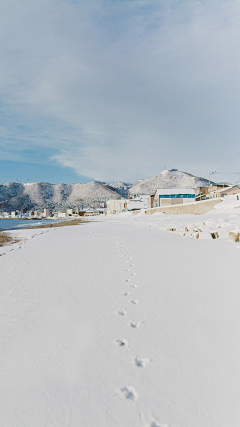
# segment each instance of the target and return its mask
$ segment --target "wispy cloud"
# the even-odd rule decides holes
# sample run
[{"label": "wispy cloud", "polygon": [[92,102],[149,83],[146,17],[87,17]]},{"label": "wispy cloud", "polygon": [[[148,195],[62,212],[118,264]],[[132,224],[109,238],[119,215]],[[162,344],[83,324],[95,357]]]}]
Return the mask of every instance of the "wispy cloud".
[{"label": "wispy cloud", "polygon": [[133,0],[71,1],[55,0],[38,2],[27,0],[7,2],[1,0],[0,35],[2,41],[0,49],[0,84],[2,120],[0,152],[10,156],[14,150],[27,162],[29,149],[43,152],[49,158],[63,166],[72,167],[78,174],[101,180],[132,180],[159,172],[165,164],[178,166],[183,169],[200,174],[208,167],[215,168],[223,162],[229,150],[237,151],[239,130],[239,83],[240,60],[239,50],[240,30],[239,26],[240,2],[219,0],[205,3],[194,0],[178,1]]}]

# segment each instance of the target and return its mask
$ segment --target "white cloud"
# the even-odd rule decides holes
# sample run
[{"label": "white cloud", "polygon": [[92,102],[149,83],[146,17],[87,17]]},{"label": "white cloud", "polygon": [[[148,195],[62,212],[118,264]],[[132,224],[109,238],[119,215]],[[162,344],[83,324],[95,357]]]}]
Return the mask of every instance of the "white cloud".
[{"label": "white cloud", "polygon": [[[51,148],[54,160],[65,166],[70,166],[79,174],[101,180],[132,180],[159,172],[166,163],[197,174],[206,172],[205,167],[217,169],[218,164],[223,163],[229,150],[238,151],[239,120],[239,79],[240,63],[239,48],[240,30],[239,26],[240,10],[239,2],[221,0],[204,3],[195,0],[162,2],[150,0],[114,1],[37,1],[24,0],[11,2],[1,1],[2,13],[0,18],[1,38],[5,43],[0,49],[0,89],[6,120],[4,124],[2,150],[11,144],[13,150],[21,140],[22,150]],[[18,123],[23,124],[20,135]]]}]

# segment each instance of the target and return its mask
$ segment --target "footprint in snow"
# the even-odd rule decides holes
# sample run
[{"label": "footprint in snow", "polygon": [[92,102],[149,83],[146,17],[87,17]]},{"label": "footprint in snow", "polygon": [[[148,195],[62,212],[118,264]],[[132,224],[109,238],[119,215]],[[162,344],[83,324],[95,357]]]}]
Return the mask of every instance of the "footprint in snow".
[{"label": "footprint in snow", "polygon": [[136,273],[131,273],[131,275],[136,276]]},{"label": "footprint in snow", "polygon": [[135,284],[133,284],[129,286],[132,286],[130,287],[136,288],[139,286]]},{"label": "footprint in snow", "polygon": [[125,282],[130,282],[132,280],[130,279],[125,279]]},{"label": "footprint in snow", "polygon": [[138,394],[135,389],[131,386],[127,386],[120,389],[121,394],[125,397],[125,398],[130,400],[135,401],[138,399]]},{"label": "footprint in snow", "polygon": [[126,292],[122,295],[127,296],[131,295],[130,294],[130,292]]},{"label": "footprint in snow", "polygon": [[127,314],[126,310],[125,309],[123,310],[119,311],[115,314],[121,315],[119,316],[123,316]]},{"label": "footprint in snow", "polygon": [[150,359],[148,358],[135,357],[134,362],[135,366],[138,367],[144,368],[150,363]]},{"label": "footprint in snow", "polygon": [[128,343],[126,339],[122,339],[124,340],[116,340],[115,343],[120,347],[127,347]]},{"label": "footprint in snow", "polygon": [[141,324],[140,322],[133,322],[133,320],[130,324],[131,327],[134,328],[139,328]]},{"label": "footprint in snow", "polygon": [[127,268],[126,271],[130,271],[130,268]]},{"label": "footprint in snow", "polygon": [[164,424],[159,423],[157,420],[155,420],[153,421],[145,427],[169,427],[169,425],[164,423]]},{"label": "footprint in snow", "polygon": [[134,300],[134,299],[130,301],[131,303],[135,305],[139,303],[139,301],[138,300]]}]

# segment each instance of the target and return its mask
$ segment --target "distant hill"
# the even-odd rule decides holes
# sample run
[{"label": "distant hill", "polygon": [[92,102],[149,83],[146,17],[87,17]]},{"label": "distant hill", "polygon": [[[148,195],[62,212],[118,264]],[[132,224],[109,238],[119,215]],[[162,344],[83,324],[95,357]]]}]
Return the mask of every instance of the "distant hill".
[{"label": "distant hill", "polygon": [[108,184],[102,182],[94,181],[84,184],[51,184],[42,182],[22,183],[5,183],[0,186],[0,209],[7,210],[25,210],[48,207],[55,208],[63,208],[77,206],[85,207],[90,206],[97,206],[101,203],[113,198],[115,199],[143,194],[153,194],[157,188],[193,188],[197,186],[208,186],[208,180],[187,173],[174,170],[167,170],[144,180],[140,180],[130,183],[119,182]]},{"label": "distant hill", "polygon": [[141,194],[151,194],[155,192],[157,188],[192,188],[200,186],[208,186],[209,182],[207,179],[201,178],[187,173],[174,170],[164,170],[164,171],[152,177],[148,178],[144,180],[140,180],[133,183],[129,191],[130,195]]}]

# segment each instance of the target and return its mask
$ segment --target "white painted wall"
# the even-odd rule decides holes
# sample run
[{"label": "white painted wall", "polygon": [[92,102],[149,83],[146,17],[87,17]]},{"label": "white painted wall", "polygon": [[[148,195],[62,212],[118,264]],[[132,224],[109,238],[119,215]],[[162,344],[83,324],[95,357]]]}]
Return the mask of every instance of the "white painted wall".
[{"label": "white painted wall", "polygon": [[107,213],[110,214],[115,213],[119,213],[123,211],[125,209],[124,206],[127,201],[126,199],[111,199],[107,201]]}]

